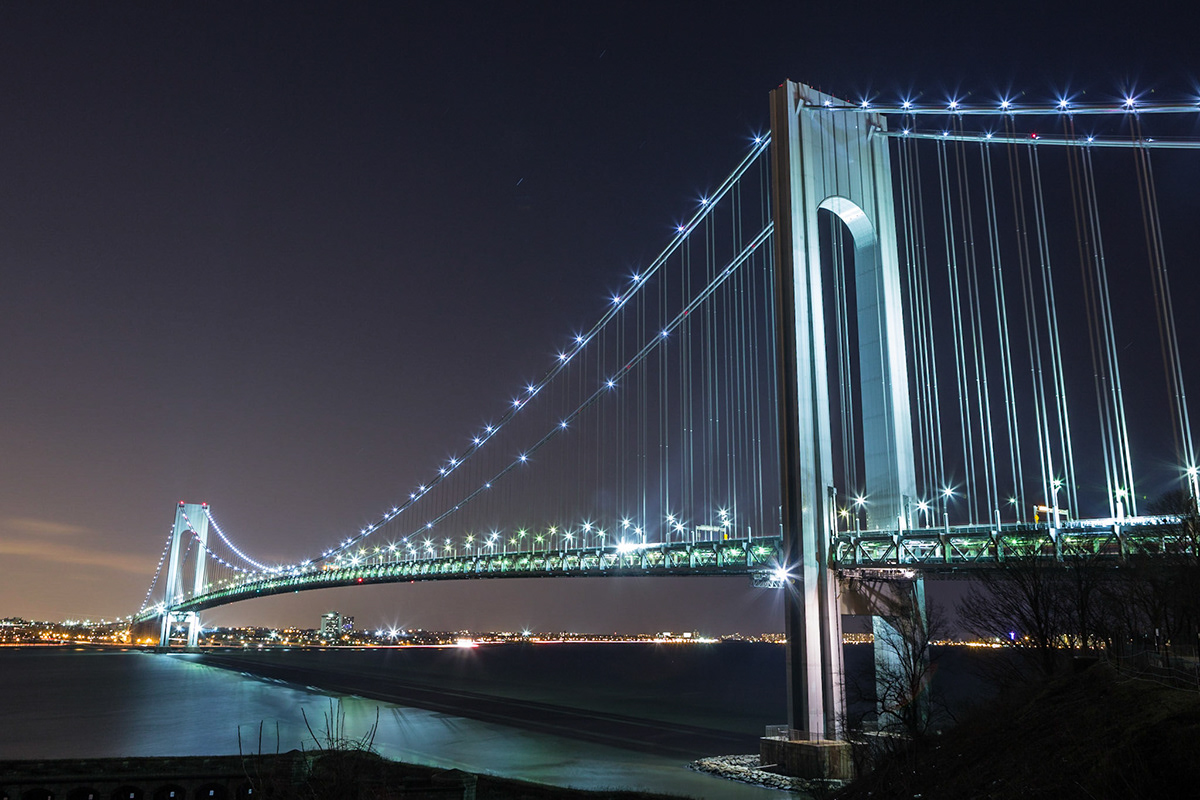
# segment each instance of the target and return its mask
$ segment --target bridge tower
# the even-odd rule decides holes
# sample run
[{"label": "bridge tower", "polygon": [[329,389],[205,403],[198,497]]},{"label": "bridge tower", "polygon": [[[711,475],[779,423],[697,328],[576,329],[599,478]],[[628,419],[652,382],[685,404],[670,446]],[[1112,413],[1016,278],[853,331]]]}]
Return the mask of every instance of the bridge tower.
[{"label": "bridge tower", "polygon": [[874,527],[907,528],[909,498],[916,497],[913,449],[890,162],[886,139],[872,132],[886,129],[886,120],[799,83],[787,81],[771,93],[773,204],[777,285],[782,486],[781,513],[784,565],[793,577],[787,589],[786,612],[789,726],[817,739],[838,739],[845,711],[838,585],[830,560],[830,539],[837,529],[824,305],[829,276],[821,274],[817,213],[825,209],[840,218],[852,236],[865,487]]},{"label": "bridge tower", "polygon": [[[166,609],[161,619],[159,647],[169,647],[172,615],[169,607],[182,595],[184,558],[188,548],[182,545],[187,536],[195,536],[197,540],[197,552],[194,560],[193,593],[198,595],[204,589],[208,527],[207,504],[188,504],[181,501],[178,505],[170,547],[165,598]],[[197,646],[200,629],[200,620],[197,612],[187,612],[188,633],[187,646],[193,648]]]}]

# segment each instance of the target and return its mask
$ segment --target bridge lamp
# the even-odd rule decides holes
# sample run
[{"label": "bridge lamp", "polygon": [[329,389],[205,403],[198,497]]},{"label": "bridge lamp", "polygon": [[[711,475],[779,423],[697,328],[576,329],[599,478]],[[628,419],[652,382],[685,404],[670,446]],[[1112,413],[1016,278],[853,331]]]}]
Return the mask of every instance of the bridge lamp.
[{"label": "bridge lamp", "polygon": [[631,522],[627,517],[622,520],[622,528],[627,529],[631,526]]}]

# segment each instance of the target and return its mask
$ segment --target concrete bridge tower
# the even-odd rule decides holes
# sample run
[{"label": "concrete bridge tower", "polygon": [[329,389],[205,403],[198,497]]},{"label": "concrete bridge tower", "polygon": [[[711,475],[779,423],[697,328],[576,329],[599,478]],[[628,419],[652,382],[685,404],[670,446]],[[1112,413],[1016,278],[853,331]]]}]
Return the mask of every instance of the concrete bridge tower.
[{"label": "concrete bridge tower", "polygon": [[[188,504],[181,501],[178,505],[169,553],[167,580],[165,591],[165,602],[168,607],[182,597],[184,557],[189,548],[182,546],[187,537],[195,536],[197,540],[197,552],[194,561],[193,594],[200,594],[204,588],[207,559],[208,516],[206,504]],[[188,633],[187,646],[193,648],[197,646],[200,629],[200,620],[197,612],[187,612]],[[169,647],[172,614],[168,609],[162,615],[159,643],[159,647]]]},{"label": "concrete bridge tower", "polygon": [[837,527],[824,306],[830,276],[822,274],[818,230],[818,213],[825,209],[840,218],[852,236],[855,292],[850,314],[856,315],[865,485],[873,527],[907,527],[910,499],[916,496],[912,435],[891,174],[886,138],[873,133],[887,128],[885,118],[790,80],[771,92],[773,204],[776,254],[782,480],[781,519],[785,565],[791,575],[786,608],[789,726],[818,739],[838,739],[845,711],[838,586],[830,558],[830,541]]}]

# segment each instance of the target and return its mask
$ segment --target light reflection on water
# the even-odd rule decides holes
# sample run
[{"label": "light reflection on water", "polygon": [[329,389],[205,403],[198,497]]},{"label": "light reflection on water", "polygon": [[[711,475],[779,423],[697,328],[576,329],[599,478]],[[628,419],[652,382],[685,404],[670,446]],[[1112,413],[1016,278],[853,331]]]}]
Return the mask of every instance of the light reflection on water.
[{"label": "light reflection on water", "polygon": [[[314,746],[305,719],[320,738],[331,710],[330,695],[193,663],[186,657],[130,652],[67,652],[52,650],[0,650],[0,673],[3,677],[0,759],[12,759],[227,754],[283,751]],[[418,763],[586,788],[634,788],[709,798],[781,798],[781,793],[730,782],[687,770],[681,760],[596,744],[357,697],[341,698],[347,736],[364,735],[380,714],[374,745],[383,756]]]}]

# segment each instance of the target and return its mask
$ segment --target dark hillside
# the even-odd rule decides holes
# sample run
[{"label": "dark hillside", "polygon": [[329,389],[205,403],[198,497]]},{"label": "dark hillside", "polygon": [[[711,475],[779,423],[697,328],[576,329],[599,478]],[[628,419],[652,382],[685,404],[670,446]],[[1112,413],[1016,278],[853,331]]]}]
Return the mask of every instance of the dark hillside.
[{"label": "dark hillside", "polygon": [[999,700],[919,749],[893,754],[875,771],[836,795],[841,800],[920,797],[924,800],[960,800],[964,798],[1078,798],[1124,800],[1200,797],[1200,694],[1121,675],[1103,663],[1080,674],[1062,678]]}]

